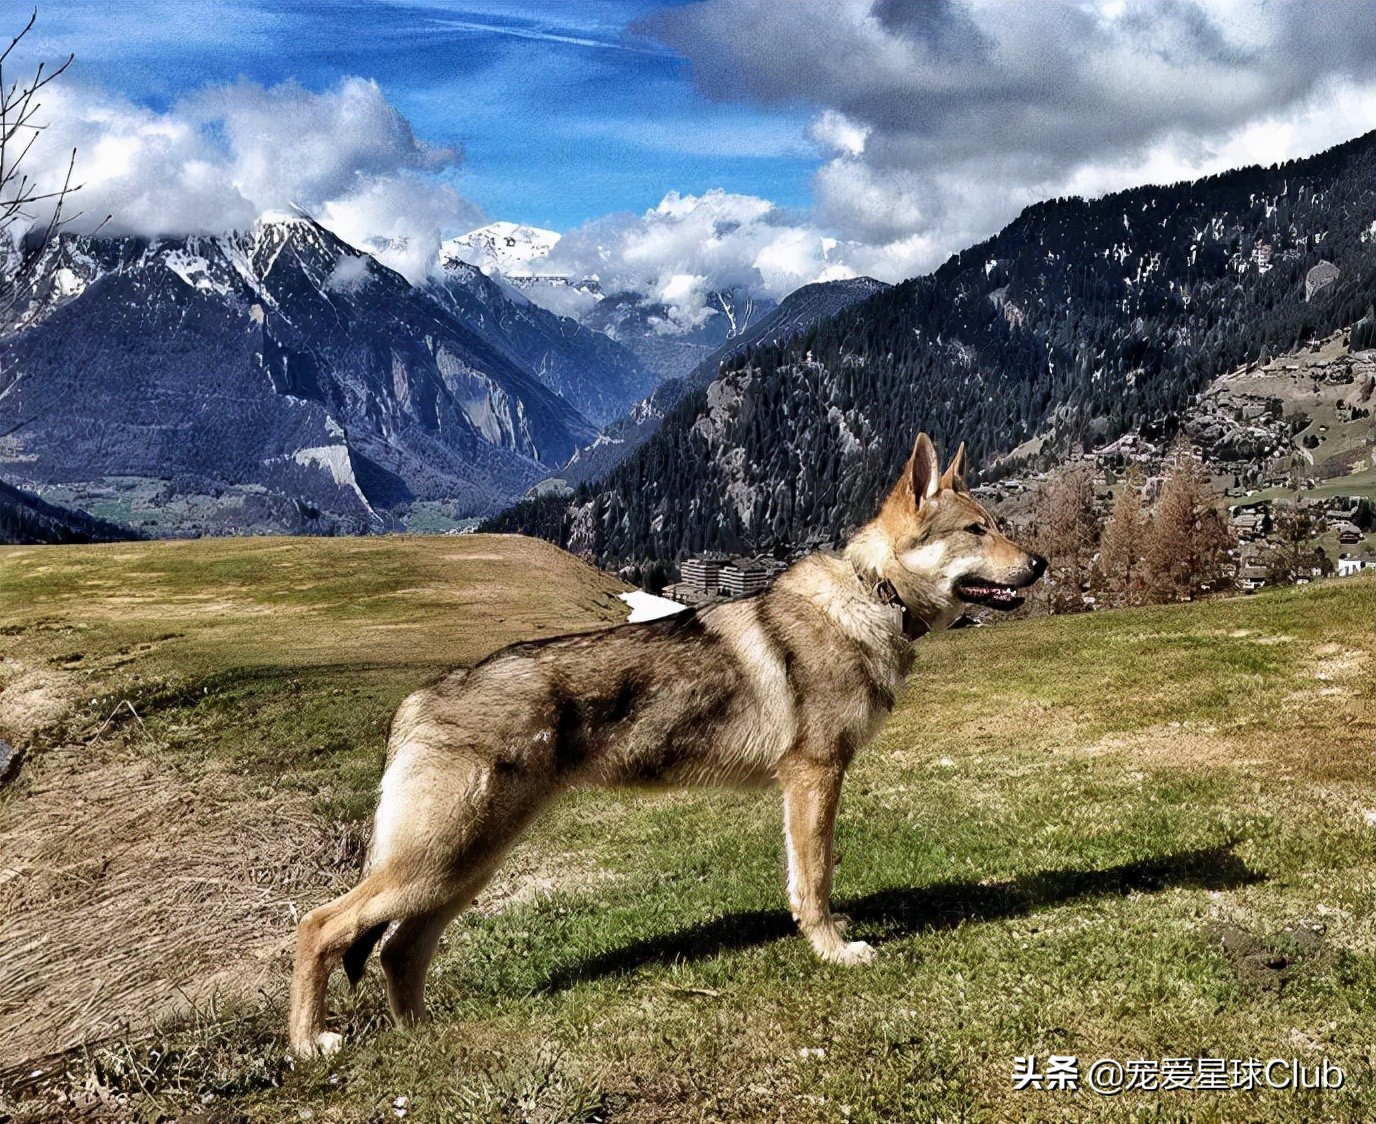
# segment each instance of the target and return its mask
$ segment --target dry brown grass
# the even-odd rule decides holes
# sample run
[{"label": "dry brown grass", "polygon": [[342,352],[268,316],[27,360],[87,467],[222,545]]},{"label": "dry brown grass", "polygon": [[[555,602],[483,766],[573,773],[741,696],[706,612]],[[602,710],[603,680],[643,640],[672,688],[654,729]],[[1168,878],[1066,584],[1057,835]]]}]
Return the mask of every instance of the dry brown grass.
[{"label": "dry brown grass", "polygon": [[6,905],[0,924],[0,1057],[21,1060],[105,1037],[210,998],[219,990],[248,995],[264,986],[276,990],[283,975],[297,899],[314,897],[341,882],[344,839],[324,829],[304,798],[255,798],[242,777],[214,768],[193,777],[150,756],[115,745],[64,746],[41,756],[0,818],[0,850],[5,856],[0,886]]},{"label": "dry brown grass", "polygon": [[[231,713],[209,740],[215,697],[246,669],[267,676],[265,689],[250,701],[289,709],[302,688],[288,677],[300,667],[375,666],[384,698],[405,693],[449,662],[467,662],[516,638],[613,621],[623,613],[615,580],[542,543],[510,536],[477,539],[267,540],[81,548],[19,548],[0,551],[0,604],[8,627],[0,638],[0,732],[28,753],[24,769],[0,797],[0,1068],[132,1032],[226,996],[239,999],[263,991],[275,1002],[285,986],[296,917],[348,883],[363,855],[367,822],[322,813],[321,799],[332,794],[327,761],[324,783],[284,784],[271,758],[300,750],[274,729],[253,762],[235,757],[237,721],[252,728],[256,715]],[[489,890],[482,903],[489,912],[598,875],[582,864],[520,863]],[[339,691],[328,717],[380,763],[384,728],[374,703]]]}]

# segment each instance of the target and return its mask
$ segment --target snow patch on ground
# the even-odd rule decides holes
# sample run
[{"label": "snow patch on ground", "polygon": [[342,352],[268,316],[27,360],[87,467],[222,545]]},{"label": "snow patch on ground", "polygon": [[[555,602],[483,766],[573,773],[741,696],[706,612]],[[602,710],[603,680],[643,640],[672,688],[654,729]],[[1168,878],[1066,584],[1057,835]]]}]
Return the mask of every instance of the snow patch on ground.
[{"label": "snow patch on ground", "polygon": [[343,444],[299,449],[293,454],[293,458],[298,464],[323,468],[329,472],[337,485],[358,489],[347,447]]},{"label": "snow patch on ground", "polygon": [[163,257],[164,264],[190,287],[202,291],[211,291],[224,295],[230,292],[230,286],[212,276],[209,262],[203,257],[181,249],[168,251]]},{"label": "snow patch on ground", "polygon": [[641,591],[633,591],[617,594],[630,608],[628,623],[640,623],[670,616],[685,610],[686,606],[671,600]]}]

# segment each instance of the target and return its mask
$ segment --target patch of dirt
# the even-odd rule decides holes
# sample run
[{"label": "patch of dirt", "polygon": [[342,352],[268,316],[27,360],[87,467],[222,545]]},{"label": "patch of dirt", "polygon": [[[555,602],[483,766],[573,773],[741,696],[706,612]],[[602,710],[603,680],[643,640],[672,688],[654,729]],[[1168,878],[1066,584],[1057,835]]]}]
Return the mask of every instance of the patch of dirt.
[{"label": "patch of dirt", "polygon": [[1314,653],[1313,670],[1314,679],[1324,682],[1349,682],[1359,679],[1369,661],[1368,653],[1355,649],[1346,649],[1335,643],[1329,643],[1317,648]]},{"label": "patch of dirt", "polygon": [[342,889],[358,847],[321,829],[303,798],[273,798],[248,791],[249,778],[213,772],[189,778],[150,756],[113,748],[64,746],[46,751],[25,771],[0,808],[0,1055],[7,1063],[66,1049],[204,1002],[219,990],[251,995],[258,987],[280,993],[289,977],[291,942],[301,899],[313,904]]},{"label": "patch of dirt", "polygon": [[78,693],[78,680],[58,670],[36,668],[7,657],[0,660],[0,730],[22,747],[40,735],[55,730],[69,711]]},{"label": "patch of dirt", "polygon": [[1179,723],[1158,725],[1129,732],[1106,734],[1081,752],[1092,755],[1122,753],[1128,755],[1134,762],[1145,766],[1208,767],[1220,765],[1253,766],[1261,764],[1267,759],[1255,754],[1255,747],[1242,747],[1232,738],[1220,736],[1214,728],[1203,724],[1196,727]]},{"label": "patch of dirt", "polygon": [[1370,707],[1369,669],[1371,662],[1370,652],[1349,648],[1336,643],[1327,643],[1316,648],[1304,666],[1307,678],[1312,678],[1314,685],[1292,689],[1286,699],[1293,703],[1311,703],[1317,700],[1325,700],[1325,705],[1337,705],[1361,711]]},{"label": "patch of dirt", "polygon": [[586,857],[576,852],[539,856],[518,847],[474,902],[473,908],[482,914],[493,915],[521,906],[540,897],[555,894],[573,894],[620,878],[617,874],[589,863]]},{"label": "patch of dirt", "polygon": [[1271,646],[1292,643],[1297,639],[1293,636],[1282,634],[1267,634],[1253,629],[1237,628],[1229,630],[1216,629],[1212,630],[1202,630],[1201,635],[1225,636],[1232,639],[1249,639],[1254,643],[1264,646]]},{"label": "patch of dirt", "polygon": [[1316,921],[1299,921],[1266,938],[1261,938],[1237,924],[1224,922],[1214,924],[1208,931],[1210,942],[1219,948],[1238,981],[1245,986],[1274,991],[1282,991],[1299,963],[1317,964],[1324,960],[1326,925]]}]

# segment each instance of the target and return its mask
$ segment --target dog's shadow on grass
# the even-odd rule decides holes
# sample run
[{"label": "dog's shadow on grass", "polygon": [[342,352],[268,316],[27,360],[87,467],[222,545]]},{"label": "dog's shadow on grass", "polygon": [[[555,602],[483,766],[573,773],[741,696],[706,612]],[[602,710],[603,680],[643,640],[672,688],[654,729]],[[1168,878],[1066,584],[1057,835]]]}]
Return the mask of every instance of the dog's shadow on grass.
[{"label": "dog's shadow on grass", "polygon": [[[837,910],[850,916],[852,935],[877,945],[927,930],[951,928],[963,923],[992,921],[1025,915],[1040,907],[1087,897],[1157,891],[1172,887],[1223,890],[1248,885],[1265,879],[1234,854],[1235,842],[1212,848],[1192,850],[1096,870],[1043,871],[1000,882],[950,882],[915,888],[892,888],[836,902]],[[546,981],[545,990],[558,991],[586,981],[629,973],[648,965],[663,965],[705,959],[719,953],[761,945],[796,934],[796,926],[787,910],[738,911],[670,933],[638,941],[559,969]]]}]

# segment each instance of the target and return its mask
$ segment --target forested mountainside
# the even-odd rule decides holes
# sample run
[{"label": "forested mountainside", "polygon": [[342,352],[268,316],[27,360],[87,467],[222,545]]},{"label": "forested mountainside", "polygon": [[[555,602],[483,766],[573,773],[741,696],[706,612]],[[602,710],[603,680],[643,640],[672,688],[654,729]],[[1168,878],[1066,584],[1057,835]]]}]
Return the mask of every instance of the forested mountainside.
[{"label": "forested mountainside", "polygon": [[657,432],[664,417],[686,394],[711,382],[719,372],[722,363],[760,345],[783,343],[807,328],[890,286],[885,283],[866,277],[808,284],[788,295],[774,310],[725,342],[685,376],[666,380],[625,416],[606,426],[595,443],[579,451],[557,475],[567,483],[574,486],[604,476]]},{"label": "forested mountainside", "polygon": [[762,550],[841,534],[868,516],[907,455],[914,433],[924,428],[946,446],[965,439],[974,465],[988,476],[1018,470],[1021,460],[1007,455],[1034,435],[1045,437],[1037,455],[1044,463],[1125,432],[1168,434],[1196,395],[1216,374],[1358,321],[1376,292],[1376,137],[1374,132],[1309,159],[1230,172],[1191,183],[1138,188],[1095,200],[1055,199],[1030,207],[998,235],[953,257],[932,275],[910,280],[851,307],[785,344],[757,347],[729,362],[715,381],[678,402],[653,438],[604,477],[581,486],[571,498],[528,500],[490,522],[490,527],[538,534],[607,563],[674,558],[705,548]]},{"label": "forested mountainside", "polygon": [[139,537],[134,531],[78,511],[68,510],[46,502],[38,497],[0,481],[0,544],[65,544],[122,541]]},{"label": "forested mountainside", "polygon": [[139,510],[160,534],[250,531],[356,531],[396,525],[388,513],[417,499],[444,499],[460,514],[482,514],[511,500],[593,438],[596,428],[576,409],[541,382],[507,337],[467,321],[452,291],[417,287],[304,217],[288,217],[225,236],[157,239],[63,235],[45,248],[17,302],[18,316],[0,332],[0,463],[5,478],[24,488],[66,487],[70,496],[85,496],[115,480],[147,482]]}]

